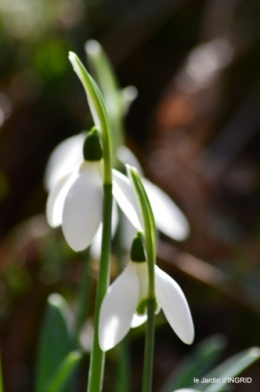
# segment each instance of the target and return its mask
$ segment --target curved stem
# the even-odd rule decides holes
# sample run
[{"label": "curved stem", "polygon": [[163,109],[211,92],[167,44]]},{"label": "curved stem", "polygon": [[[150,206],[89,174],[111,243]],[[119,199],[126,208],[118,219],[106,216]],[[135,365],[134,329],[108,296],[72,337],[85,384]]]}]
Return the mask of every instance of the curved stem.
[{"label": "curved stem", "polygon": [[[129,345],[129,341],[128,336],[124,336],[126,337],[120,342],[119,347],[119,351],[117,361],[117,378],[116,391],[119,392],[123,391],[126,392],[130,392],[131,387],[130,366]],[[122,272],[124,268],[124,253],[122,245],[122,239],[124,234],[123,230],[122,219],[122,212],[118,207],[118,216],[119,216],[117,229],[116,234],[114,238],[115,249],[116,253],[117,265],[118,273]]]},{"label": "curved stem", "polygon": [[139,174],[136,169],[130,167],[129,171],[134,187],[138,197],[142,213],[144,225],[144,234],[147,257],[148,269],[148,287],[147,310],[148,317],[146,327],[145,351],[144,362],[143,385],[142,392],[151,392],[152,386],[153,363],[154,341],[154,315],[156,303],[155,296],[155,273],[154,268],[156,260],[156,231],[154,217],[150,202],[142,182]]}]

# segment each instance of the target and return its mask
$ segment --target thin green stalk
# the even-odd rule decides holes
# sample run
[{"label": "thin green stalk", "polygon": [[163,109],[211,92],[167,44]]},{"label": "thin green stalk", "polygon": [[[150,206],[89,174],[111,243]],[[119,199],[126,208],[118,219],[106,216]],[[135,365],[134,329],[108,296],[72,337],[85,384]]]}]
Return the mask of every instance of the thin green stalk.
[{"label": "thin green stalk", "polygon": [[143,384],[142,392],[151,392],[152,388],[153,362],[154,344],[154,315],[156,303],[155,296],[155,275],[154,268],[156,260],[156,240],[155,223],[153,213],[148,196],[142,182],[139,174],[136,169],[130,168],[131,177],[140,202],[144,225],[144,235],[147,254],[148,272],[148,287],[147,310],[148,317],[146,327],[145,350],[144,361]]},{"label": "thin green stalk", "polygon": [[105,358],[105,353],[99,348],[98,334],[99,316],[101,304],[107,290],[109,281],[109,270],[110,248],[110,226],[112,210],[112,184],[104,184],[104,196],[103,219],[103,229],[102,246],[98,282],[95,308],[94,329],[94,338],[91,356],[89,373],[88,392],[99,392],[102,388],[104,368]]},{"label": "thin green stalk", "polygon": [[77,347],[79,344],[79,336],[83,325],[88,315],[89,311],[90,296],[91,282],[89,270],[90,254],[90,248],[88,248],[86,252],[86,256],[84,261],[83,270],[83,277],[81,282],[81,286],[79,292],[79,298],[78,303],[79,301],[77,316],[76,315],[75,337],[75,346]]},{"label": "thin green stalk", "polygon": [[[130,392],[130,387],[131,383],[130,376],[130,369],[129,346],[129,340],[127,335],[119,344],[119,349],[117,361],[117,377],[116,392]],[[117,265],[118,273],[122,272],[124,268],[124,264],[123,259],[124,253],[122,245],[122,236],[124,235],[123,231],[122,218],[122,211],[118,209],[118,214],[119,218],[118,223],[116,234],[114,239],[115,241],[115,246]]]},{"label": "thin green stalk", "polygon": [[129,346],[129,340],[127,335],[120,343],[119,348],[119,355],[117,367],[117,375],[118,375],[116,388],[117,392],[130,392],[131,381],[130,378],[130,370],[129,372],[130,367]]},{"label": "thin green stalk", "polygon": [[152,297],[147,300],[147,309],[148,317],[146,325],[146,334],[145,345],[144,362],[143,381],[142,392],[150,392],[152,389],[153,362],[154,352],[154,319],[155,305],[155,301]]},{"label": "thin green stalk", "polygon": [[103,226],[102,241],[101,256],[96,298],[95,311],[93,348],[91,354],[88,388],[88,392],[97,392],[101,391],[103,378],[105,356],[99,347],[98,336],[98,330],[100,307],[108,286],[109,278],[111,227],[112,205],[112,157],[111,134],[111,128],[109,119],[103,98],[95,82],[75,53],[69,52],[69,58],[75,71],[82,83],[85,90],[92,115],[96,128],[101,132],[103,152],[103,173],[104,189],[103,212]]}]

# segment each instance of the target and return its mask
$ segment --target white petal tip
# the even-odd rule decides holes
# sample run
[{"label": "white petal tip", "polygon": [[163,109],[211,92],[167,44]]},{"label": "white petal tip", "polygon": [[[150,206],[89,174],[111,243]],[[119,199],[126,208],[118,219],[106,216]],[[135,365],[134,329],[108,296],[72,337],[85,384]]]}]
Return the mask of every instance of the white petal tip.
[{"label": "white petal tip", "polygon": [[186,336],[182,337],[180,337],[183,342],[188,345],[189,345],[193,344],[194,340],[194,329],[191,330],[186,333]]}]

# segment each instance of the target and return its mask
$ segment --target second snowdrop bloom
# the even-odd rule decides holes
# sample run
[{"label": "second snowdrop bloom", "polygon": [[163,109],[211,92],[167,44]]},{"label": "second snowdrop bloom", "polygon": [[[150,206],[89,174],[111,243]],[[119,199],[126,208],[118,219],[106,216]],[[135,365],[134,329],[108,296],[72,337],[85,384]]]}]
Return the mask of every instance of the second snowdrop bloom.
[{"label": "second snowdrop bloom", "polygon": [[55,227],[62,225],[62,229],[66,240],[72,249],[76,251],[80,251],[86,249],[91,243],[97,231],[102,220],[103,183],[102,178],[102,152],[98,135],[96,130],[93,130],[87,135],[83,150],[85,159],[76,165],[71,172],[69,172],[61,178],[57,179],[51,188],[47,202],[47,219],[50,226]]},{"label": "second snowdrop bloom", "polygon": [[[141,315],[145,315],[146,311],[146,303],[148,295],[148,266],[142,246],[141,236],[137,235],[133,242],[131,253],[131,259],[125,269],[117,279],[110,286],[101,306],[99,324],[99,343],[102,350],[106,351],[112,348],[123,339],[131,327],[136,314]],[[174,331],[183,342],[187,344],[191,344],[194,337],[194,329],[192,319],[187,301],[179,285],[167,274],[155,265],[155,292],[157,304],[157,312],[162,308],[166,318]]]}]

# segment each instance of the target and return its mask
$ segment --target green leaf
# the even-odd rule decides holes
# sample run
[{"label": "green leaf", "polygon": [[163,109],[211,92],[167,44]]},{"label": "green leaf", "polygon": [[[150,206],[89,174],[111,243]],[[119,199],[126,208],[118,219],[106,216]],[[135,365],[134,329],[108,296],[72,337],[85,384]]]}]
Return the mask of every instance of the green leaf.
[{"label": "green leaf", "polygon": [[118,147],[124,143],[124,133],[123,118],[125,111],[125,106],[123,102],[123,96],[120,91],[119,84],[112,66],[108,58],[100,44],[96,40],[91,40],[86,43],[85,47],[88,59],[88,61],[96,80],[100,88],[104,98],[110,120],[112,131],[112,137],[114,149],[116,151]]},{"label": "green leaf", "polygon": [[75,53],[69,51],[69,58],[74,70],[79,78],[85,90],[92,115],[96,128],[101,132],[102,136],[104,162],[106,162],[106,165],[104,165],[104,182],[107,184],[112,184],[112,178],[111,145],[110,124],[107,112],[105,105],[104,100],[99,89],[97,85],[80,60]]},{"label": "green leaf", "polygon": [[150,298],[155,300],[155,279],[154,266],[156,262],[156,229],[154,217],[150,202],[140,176],[138,172],[135,168],[126,165],[129,177],[135,191],[137,199],[139,203],[141,210],[143,219],[144,227],[144,240],[147,259],[148,265],[148,272],[149,276],[148,285],[148,294]]},{"label": "green leaf", "polygon": [[[65,300],[58,294],[51,294],[48,299],[48,303],[44,318],[40,337],[38,359],[36,373],[36,392],[43,392],[50,381],[54,376],[65,357],[71,352],[72,344],[69,329],[69,324],[70,314],[68,306]],[[69,392],[69,389],[65,390]]]},{"label": "green leaf", "polygon": [[119,94],[120,89],[119,84],[111,63],[107,56],[102,47],[96,40],[91,40],[86,43],[85,48],[89,63],[94,75],[106,101],[110,99],[117,102],[112,102],[116,109],[120,109]]},{"label": "green leaf", "polygon": [[82,357],[81,353],[77,351],[72,352],[66,356],[58,368],[53,378],[49,383],[45,390],[47,391],[45,392],[58,392],[62,390],[62,388],[69,379],[78,364]]},{"label": "green leaf", "polygon": [[220,335],[215,335],[203,340],[183,361],[180,362],[180,363],[174,370],[160,390],[160,392],[172,392],[173,390],[186,387],[187,388],[193,386],[193,377],[200,378],[216,364],[226,345],[226,340],[224,336]]},{"label": "green leaf", "polygon": [[139,203],[141,208],[144,224],[146,248],[148,254],[154,265],[156,258],[156,229],[154,217],[151,205],[144,186],[142,182],[141,178],[138,172],[135,168],[126,165],[130,179],[136,192]]},{"label": "green leaf", "polygon": [[[131,103],[137,96],[137,91],[135,87],[129,86],[123,89],[120,88],[118,80],[113,67],[110,61],[102,47],[96,40],[91,40],[86,43],[85,48],[89,65],[97,83],[101,90],[106,106],[111,125],[113,150],[115,151],[124,144],[125,135],[124,122],[124,118],[128,110]],[[117,158],[115,153],[114,155],[115,163]]]},{"label": "green leaf", "polygon": [[260,348],[256,347],[252,348],[244,351],[232,357],[225,361],[205,376],[205,379],[219,379],[221,383],[215,382],[210,384],[201,383],[198,387],[201,391],[210,392],[219,392],[224,390],[229,384],[227,382],[227,378],[232,378],[236,376],[260,358]]}]

